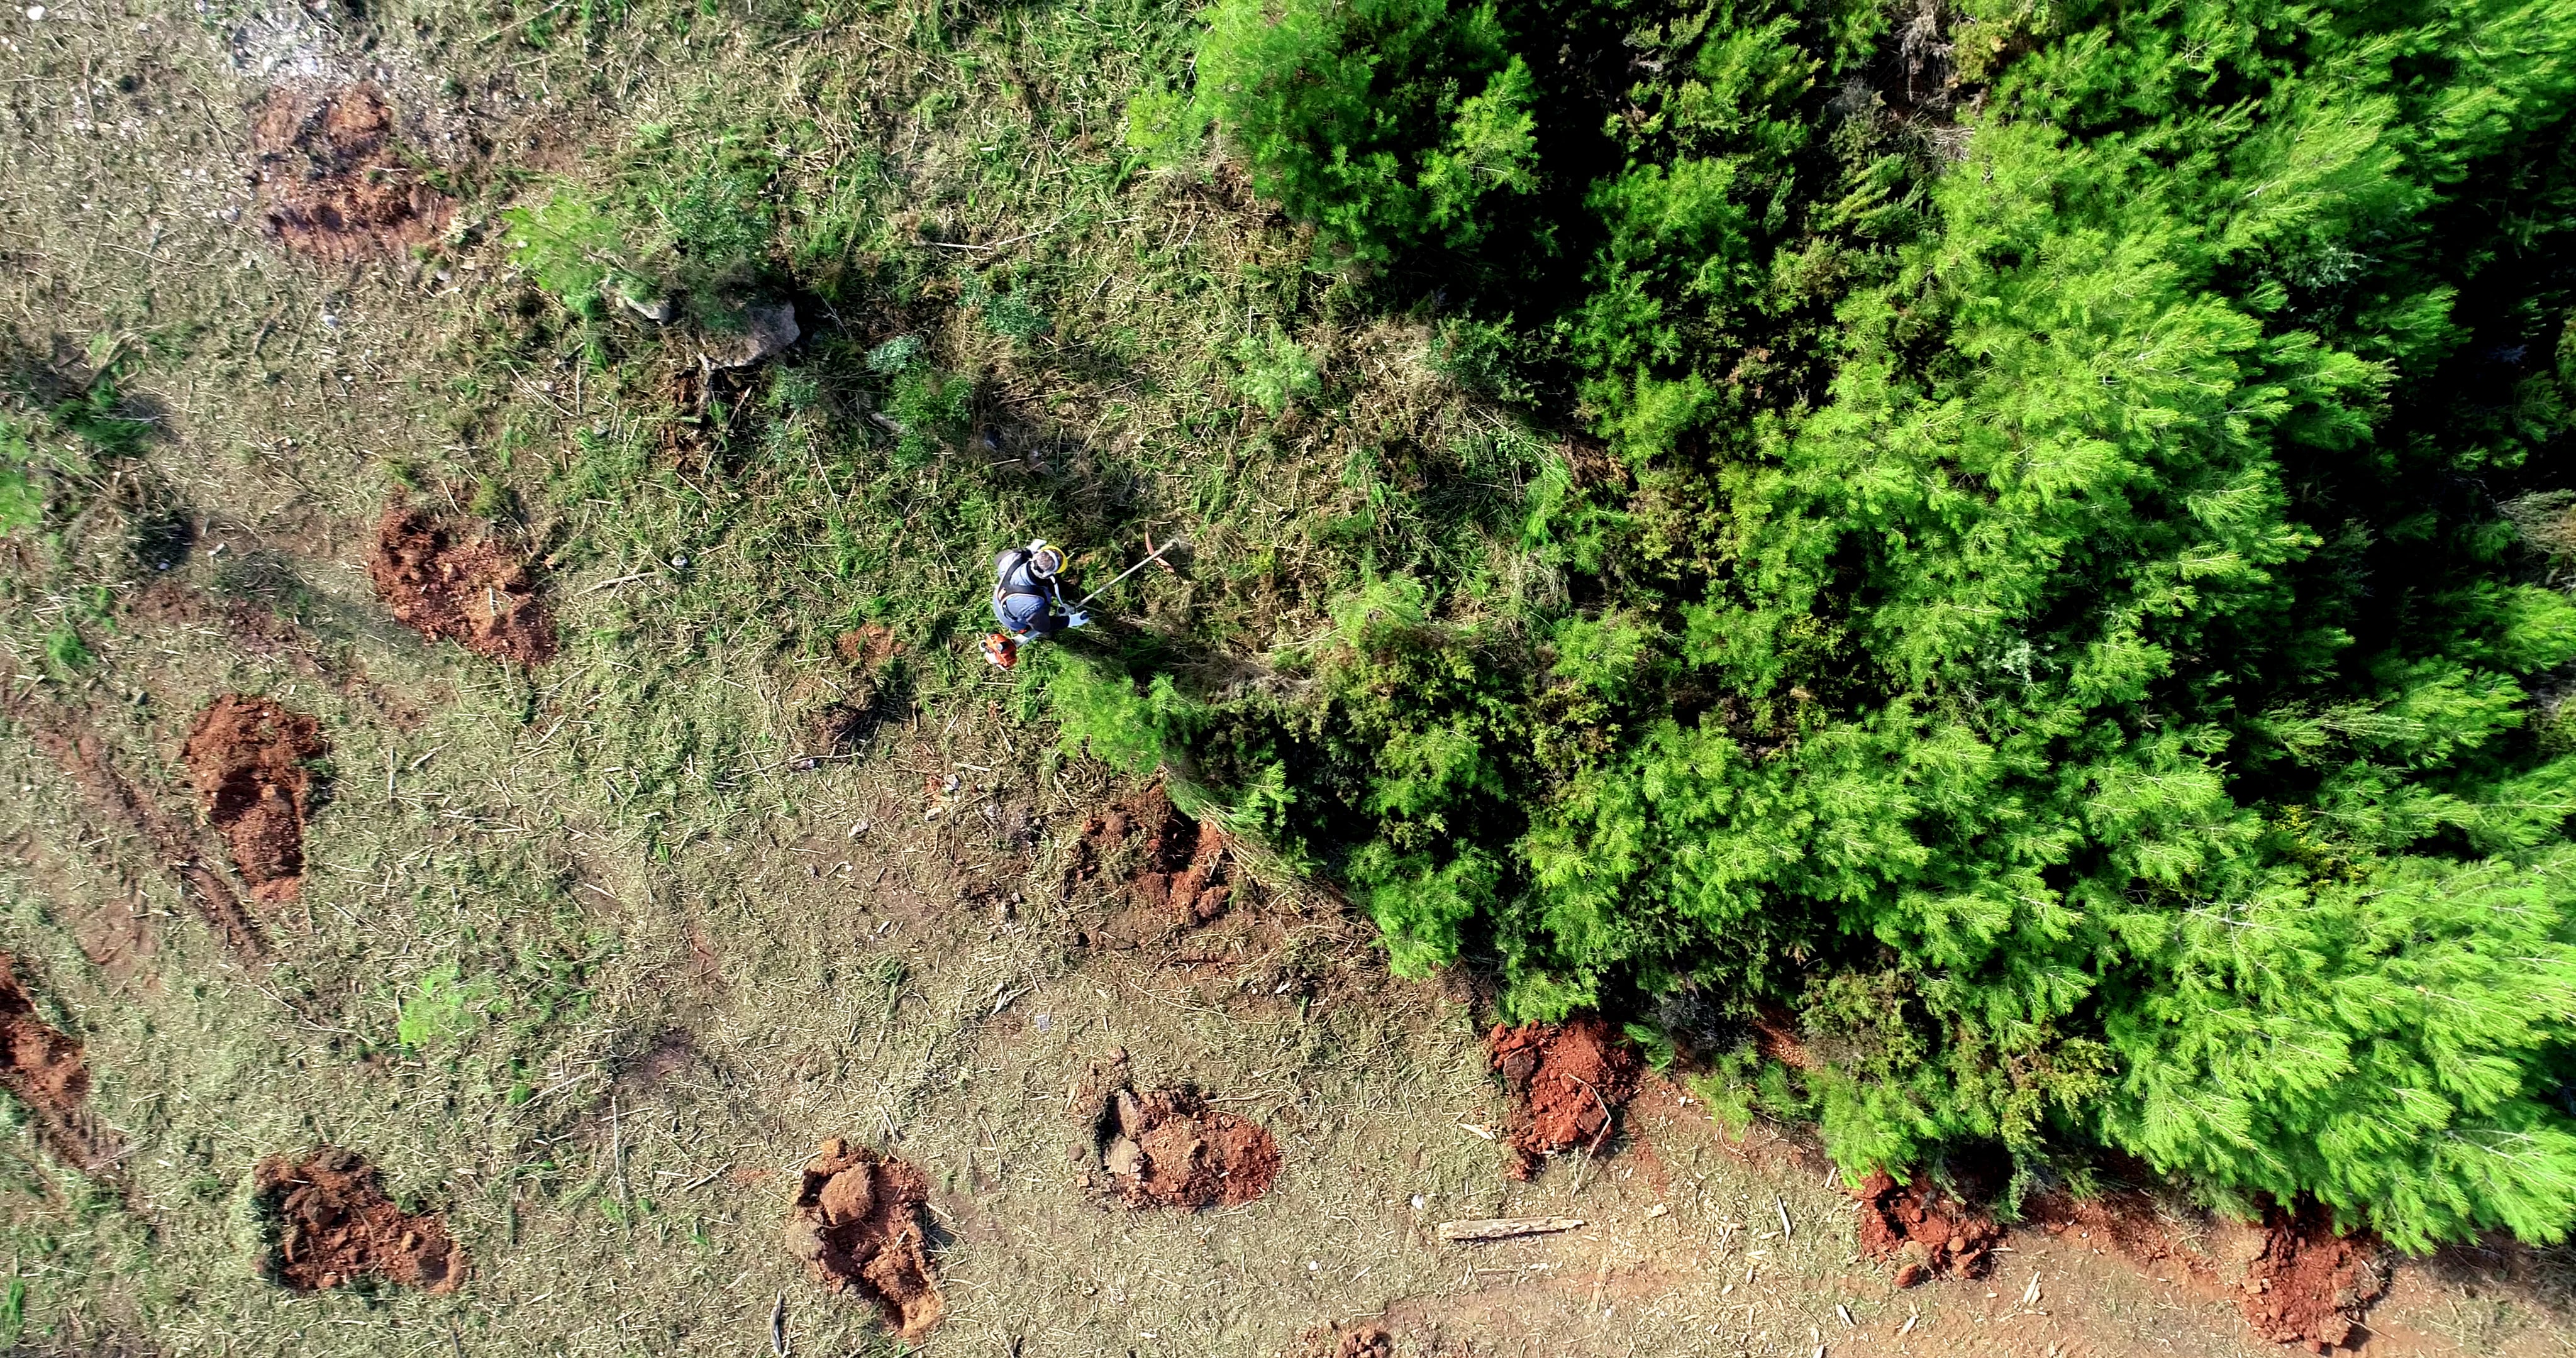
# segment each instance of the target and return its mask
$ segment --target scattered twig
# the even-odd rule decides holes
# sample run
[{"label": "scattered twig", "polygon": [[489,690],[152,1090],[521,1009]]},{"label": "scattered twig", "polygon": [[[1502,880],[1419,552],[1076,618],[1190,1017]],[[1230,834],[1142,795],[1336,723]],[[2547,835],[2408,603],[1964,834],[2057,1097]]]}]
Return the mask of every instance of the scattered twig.
[{"label": "scattered twig", "polygon": [[778,1293],[769,1317],[769,1339],[775,1358],[790,1358],[790,1349],[786,1335],[784,1296],[783,1290]]},{"label": "scattered twig", "polygon": [[1554,1217],[1527,1217],[1452,1221],[1438,1224],[1435,1233],[1444,1242],[1473,1242],[1506,1239],[1532,1235],[1558,1233],[1579,1228],[1587,1224],[1581,1219]]}]

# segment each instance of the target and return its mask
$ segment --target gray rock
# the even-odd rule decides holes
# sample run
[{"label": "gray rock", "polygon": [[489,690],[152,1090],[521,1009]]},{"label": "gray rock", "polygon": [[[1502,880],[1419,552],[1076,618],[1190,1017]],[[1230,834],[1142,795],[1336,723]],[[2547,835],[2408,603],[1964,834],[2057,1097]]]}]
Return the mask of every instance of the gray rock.
[{"label": "gray rock", "polygon": [[1146,1129],[1143,1110],[1140,1101],[1128,1090],[1120,1089],[1112,1096],[1116,1119],[1122,1136],[1129,1139],[1140,1138]]},{"label": "gray rock", "polygon": [[606,292],[617,304],[641,318],[656,325],[669,323],[677,315],[677,309],[673,301],[666,296],[642,296],[632,289],[632,285],[612,278],[606,286]]},{"label": "gray rock", "polygon": [[705,357],[711,365],[728,369],[747,367],[796,343],[801,334],[792,303],[754,303],[745,308],[742,329],[732,332],[703,334],[700,338]]}]

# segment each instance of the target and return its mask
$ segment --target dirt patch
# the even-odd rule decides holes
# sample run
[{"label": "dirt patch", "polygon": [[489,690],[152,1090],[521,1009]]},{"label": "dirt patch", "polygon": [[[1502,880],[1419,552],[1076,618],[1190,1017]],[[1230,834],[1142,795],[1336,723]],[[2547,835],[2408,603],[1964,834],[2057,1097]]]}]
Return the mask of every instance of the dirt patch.
[{"label": "dirt patch", "polygon": [[1636,1051],[1601,1018],[1589,1015],[1561,1024],[1496,1025],[1486,1036],[1489,1056],[1512,1096],[1510,1145],[1513,1155],[1506,1172],[1516,1179],[1528,1179],[1539,1158],[1577,1149],[1596,1152],[1612,1131],[1619,1109],[1638,1091],[1643,1065]]},{"label": "dirt patch", "polygon": [[296,1291],[313,1291],[378,1280],[445,1293],[455,1290],[467,1273],[468,1259],[438,1215],[405,1213],[381,1188],[376,1170],[354,1151],[326,1145],[299,1162],[272,1155],[257,1164],[254,1174],[254,1201],[259,1211],[277,1224],[276,1248],[269,1264],[273,1278]]},{"label": "dirt patch", "polygon": [[1076,1095],[1076,1106],[1087,1111],[1084,1142],[1074,1152],[1094,1190],[1134,1208],[1177,1207],[1191,1210],[1248,1203],[1262,1197],[1283,1166],[1276,1138],[1257,1122],[1210,1106],[1198,1090],[1187,1085],[1138,1093],[1127,1082],[1127,1053],[1118,1049],[1094,1066]]},{"label": "dirt patch", "polygon": [[1281,1354],[1281,1358],[1395,1358],[1397,1351],[1394,1336],[1384,1326],[1368,1321],[1354,1321],[1345,1326],[1323,1325],[1312,1327],[1300,1335],[1295,1343]]},{"label": "dirt patch", "polygon": [[98,1127],[85,1106],[90,1080],[80,1044],[36,1014],[32,1000],[16,976],[16,960],[0,952],[0,1080],[27,1113],[41,1141],[72,1166],[96,1177],[111,1169],[120,1154],[116,1138]]},{"label": "dirt patch", "polygon": [[1157,823],[1151,822],[1145,849],[1145,866],[1135,879],[1133,892],[1140,905],[1165,911],[1178,923],[1208,923],[1222,915],[1233,892],[1222,876],[1228,837],[1214,827],[1184,816],[1155,790],[1165,812]]},{"label": "dirt patch", "polygon": [[805,753],[797,761],[797,767],[809,769],[828,759],[845,758],[857,752],[880,722],[872,692],[821,705],[807,712],[803,720],[802,740]]},{"label": "dirt patch", "polygon": [[800,738],[802,753],[794,762],[795,767],[809,770],[827,761],[856,755],[898,704],[887,696],[888,665],[904,649],[886,625],[873,623],[836,635],[832,645],[841,667],[800,668],[788,683],[789,701],[802,709]]},{"label": "dirt patch", "polygon": [[815,1279],[836,1293],[854,1290],[876,1305],[887,1325],[903,1338],[919,1338],[938,1324],[945,1308],[926,1249],[927,1178],[917,1167],[834,1137],[824,1142],[804,1169],[786,1234],[790,1250],[808,1264]]},{"label": "dirt patch", "polygon": [[1858,1224],[1863,1253],[1896,1263],[1894,1282],[1898,1288],[1912,1287],[1942,1273],[1971,1278],[1982,1277],[1991,1267],[1993,1249],[2002,1242],[2004,1231],[1988,1215],[1970,1208],[1919,1172],[1912,1184],[1900,1185],[1883,1169],[1872,1174],[1857,1194],[1861,1207]]},{"label": "dirt patch", "polygon": [[33,697],[0,692],[0,712],[27,728],[36,746],[64,770],[100,817],[145,839],[157,863],[167,868],[185,898],[190,899],[231,950],[245,958],[263,957],[267,948],[247,911],[224,878],[201,863],[193,826],[168,813],[119,769],[103,741],[74,714]]},{"label": "dirt patch", "polygon": [[2387,1271],[2379,1265],[2377,1243],[2369,1238],[2338,1235],[2328,1210],[2311,1201],[2290,1212],[2277,1208],[2266,1216],[2262,1251],[2246,1270],[2239,1310],[2260,1335],[2274,1343],[2302,1345],[2315,1354],[2351,1343],[2360,1315],[2387,1289]]},{"label": "dirt patch", "polygon": [[173,628],[202,628],[221,633],[242,649],[261,658],[282,661],[306,677],[330,684],[344,696],[367,703],[403,732],[417,730],[427,714],[401,696],[373,683],[353,661],[324,655],[312,636],[299,626],[249,598],[213,596],[164,578],[131,595],[130,605],[136,617]]},{"label": "dirt patch", "polygon": [[304,866],[303,835],[315,783],[310,764],[328,750],[317,720],[264,699],[229,693],[218,698],[196,719],[180,755],[210,823],[227,839],[235,864],[255,900],[273,904],[298,900]]},{"label": "dirt patch", "polygon": [[881,623],[869,623],[835,637],[835,650],[846,665],[863,676],[875,671],[904,649],[887,626]]},{"label": "dirt patch", "polygon": [[250,142],[256,163],[258,206],[265,229],[287,248],[317,258],[339,262],[394,254],[435,240],[454,214],[453,201],[432,188],[396,147],[394,111],[376,86],[360,83],[315,90],[286,84],[271,89],[251,119]]},{"label": "dirt patch", "polygon": [[2208,1278],[2215,1267],[2207,1251],[2185,1240],[2164,1218],[2151,1196],[2133,1189],[2118,1189],[2082,1200],[2058,1194],[2042,1195],[2029,1203],[2025,1220],[2055,1236],[2075,1235],[2082,1243],[2108,1249],[2141,1266],[2173,1262],[2190,1274]]},{"label": "dirt patch", "polygon": [[151,905],[136,887],[134,875],[120,870],[96,878],[31,834],[0,838],[0,856],[9,856],[25,868],[38,895],[50,901],[84,957],[117,986],[155,994],[160,988],[160,977],[145,965],[156,949],[157,939],[150,927]]},{"label": "dirt patch", "polygon": [[1087,817],[1073,849],[1066,880],[1068,894],[1081,883],[1103,879],[1116,885],[1119,906],[1098,930],[1100,941],[1112,947],[1132,948],[1167,940],[1180,931],[1212,923],[1226,915],[1237,893],[1228,868],[1229,839],[1219,828],[1192,819],[1176,808],[1159,785]]},{"label": "dirt patch", "polygon": [[376,547],[368,565],[375,588],[401,622],[429,638],[452,640],[487,658],[537,665],[553,659],[558,649],[551,617],[537,594],[523,559],[488,537],[466,543],[430,513],[396,504],[389,506],[379,524]]}]

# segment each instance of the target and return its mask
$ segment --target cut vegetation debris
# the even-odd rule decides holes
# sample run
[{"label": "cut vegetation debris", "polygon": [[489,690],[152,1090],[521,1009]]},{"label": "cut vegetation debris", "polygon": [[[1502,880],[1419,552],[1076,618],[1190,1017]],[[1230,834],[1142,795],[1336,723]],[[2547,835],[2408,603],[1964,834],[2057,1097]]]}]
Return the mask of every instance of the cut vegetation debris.
[{"label": "cut vegetation debris", "polygon": [[1442,1222],[1436,1228],[1437,1238],[1449,1242],[1481,1242],[1557,1233],[1581,1228],[1585,1223],[1582,1219],[1559,1217],[1520,1217]]}]

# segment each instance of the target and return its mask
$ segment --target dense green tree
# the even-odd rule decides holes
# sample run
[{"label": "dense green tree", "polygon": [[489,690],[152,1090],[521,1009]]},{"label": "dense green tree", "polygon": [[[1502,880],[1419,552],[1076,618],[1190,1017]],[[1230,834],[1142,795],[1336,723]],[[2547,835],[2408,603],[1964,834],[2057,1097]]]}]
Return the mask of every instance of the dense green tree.
[{"label": "dense green tree", "polygon": [[[2228,1199],[2309,1194],[2413,1249],[2495,1227],[2554,1241],[2576,1223],[2575,743],[2554,723],[2576,647],[2576,605],[2542,579],[2568,549],[2569,313],[2576,273],[2576,0],[2330,5],[2221,0],[1911,10],[1828,3],[1278,6],[1221,0],[1192,96],[1260,186],[1368,259],[1485,280],[1541,379],[1575,396],[1602,466],[1559,465],[1533,483],[1518,532],[1583,602],[1498,611],[1396,575],[1351,599],[1331,642],[1279,661],[1316,679],[1295,693],[1223,699],[1162,747],[1269,796],[1264,832],[1355,885],[1406,971],[1489,951],[1513,1013],[1796,1010],[1822,1061],[1808,1072],[1729,1067],[1819,1123],[1846,1167],[1909,1166],[1957,1141],[2112,1145]],[[1535,248],[1476,228],[1498,191],[1546,219]]]}]

